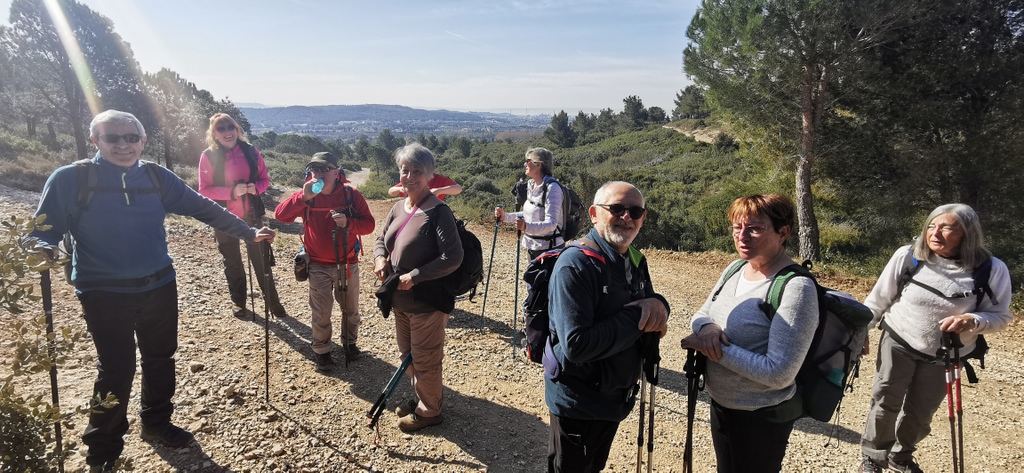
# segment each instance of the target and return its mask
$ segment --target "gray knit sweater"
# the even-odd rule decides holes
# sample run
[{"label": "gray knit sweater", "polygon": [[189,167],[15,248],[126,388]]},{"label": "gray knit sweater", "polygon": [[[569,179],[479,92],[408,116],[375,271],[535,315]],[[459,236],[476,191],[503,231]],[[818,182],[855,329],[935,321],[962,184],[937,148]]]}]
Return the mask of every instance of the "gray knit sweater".
[{"label": "gray knit sweater", "polygon": [[[719,361],[707,363],[706,388],[713,400],[727,409],[753,410],[778,404],[791,398],[796,393],[795,378],[810,346],[817,325],[818,307],[815,286],[809,278],[795,277],[787,283],[776,316],[770,321],[759,306],[764,301],[771,280],[766,280],[745,293],[736,296],[736,285],[741,277],[742,271],[727,281],[714,302],[711,294],[692,319],[692,330],[697,333],[704,324],[713,323],[721,326],[732,345],[723,346],[723,356]],[[715,288],[722,284],[721,276]]]},{"label": "gray knit sweater", "polygon": [[[895,252],[864,302],[874,313],[873,327],[884,314],[887,325],[914,349],[926,354],[935,354],[941,345],[940,320],[949,316],[970,313],[978,323],[977,329],[961,333],[961,342],[965,345],[961,353],[970,353],[973,349],[978,334],[994,332],[1005,328],[1014,319],[1008,308],[1012,295],[1009,271],[1002,261],[993,257],[989,284],[998,303],[994,304],[992,299],[986,296],[977,308],[977,297],[961,298],[943,298],[911,283],[900,294],[898,282],[906,268],[912,264],[908,262],[910,246],[904,246]],[[974,288],[972,270],[963,268],[958,261],[934,256],[932,261],[922,261],[914,279],[946,294],[969,291]]]}]

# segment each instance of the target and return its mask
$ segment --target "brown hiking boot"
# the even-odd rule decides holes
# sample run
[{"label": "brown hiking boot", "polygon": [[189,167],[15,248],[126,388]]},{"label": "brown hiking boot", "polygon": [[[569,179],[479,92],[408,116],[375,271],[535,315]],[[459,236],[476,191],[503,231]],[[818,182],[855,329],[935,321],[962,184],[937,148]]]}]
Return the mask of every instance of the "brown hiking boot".
[{"label": "brown hiking boot", "polygon": [[395,408],[395,413],[400,419],[414,413],[418,403],[414,399],[410,399]]},{"label": "brown hiking boot", "polygon": [[413,413],[398,419],[398,425],[399,429],[404,432],[413,432],[430,426],[437,425],[442,423],[442,416],[426,417],[419,416],[418,414]]}]

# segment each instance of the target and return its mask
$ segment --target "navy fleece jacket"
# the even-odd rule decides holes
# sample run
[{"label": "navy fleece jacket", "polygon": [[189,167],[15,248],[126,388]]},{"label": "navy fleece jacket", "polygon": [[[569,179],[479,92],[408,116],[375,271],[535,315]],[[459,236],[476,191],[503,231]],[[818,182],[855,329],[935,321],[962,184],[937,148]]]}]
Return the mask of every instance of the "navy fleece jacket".
[{"label": "navy fleece jacket", "polygon": [[[550,412],[560,417],[583,420],[621,421],[629,414],[635,402],[633,391],[641,373],[641,336],[645,333],[638,329],[641,313],[640,307],[624,307],[626,303],[645,298],[658,298],[668,310],[669,305],[663,297],[655,293],[651,283],[646,260],[640,252],[631,247],[625,255],[617,253],[592,229],[586,237],[597,244],[607,263],[602,265],[576,248],[567,248],[557,260],[549,284],[549,307],[552,350],[561,372],[555,379],[545,376],[545,398]],[[627,282],[626,271],[630,271],[631,279]]]}]

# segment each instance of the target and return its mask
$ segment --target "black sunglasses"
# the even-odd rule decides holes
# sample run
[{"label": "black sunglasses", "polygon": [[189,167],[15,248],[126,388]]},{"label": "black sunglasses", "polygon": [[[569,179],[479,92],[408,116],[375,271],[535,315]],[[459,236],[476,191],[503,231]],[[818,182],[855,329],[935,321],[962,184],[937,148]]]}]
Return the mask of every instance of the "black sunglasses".
[{"label": "black sunglasses", "polygon": [[226,132],[235,131],[236,129],[235,125],[228,123],[230,124],[216,126],[216,131],[222,133]]},{"label": "black sunglasses", "polygon": [[102,141],[109,144],[116,144],[123,140],[127,143],[132,144],[137,143],[141,140],[142,136],[139,134],[126,134],[122,135],[114,134],[101,134],[97,137]]},{"label": "black sunglasses", "polygon": [[314,172],[322,174],[327,173],[337,168],[326,166],[310,166],[306,168],[310,172]]},{"label": "black sunglasses", "polygon": [[622,217],[627,211],[631,219],[636,220],[640,219],[646,214],[646,210],[644,207],[636,206],[629,207],[619,204],[594,204],[600,207],[604,208],[616,217]]}]

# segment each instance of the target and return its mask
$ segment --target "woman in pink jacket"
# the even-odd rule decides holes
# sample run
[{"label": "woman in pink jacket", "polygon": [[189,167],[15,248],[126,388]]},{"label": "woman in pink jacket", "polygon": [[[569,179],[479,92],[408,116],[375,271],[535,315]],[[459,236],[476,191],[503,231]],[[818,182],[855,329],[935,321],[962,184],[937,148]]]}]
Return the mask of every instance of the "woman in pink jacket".
[{"label": "woman in pink jacket", "polygon": [[[198,170],[199,193],[219,203],[232,213],[252,225],[263,220],[265,209],[260,195],[270,187],[270,180],[263,157],[255,147],[249,144],[237,122],[229,114],[217,113],[210,117],[206,140],[209,147],[201,154]],[[219,231],[214,230],[214,236],[223,257],[224,271],[231,299],[238,308],[234,313],[239,316],[244,315],[247,295],[246,272],[242,262],[238,239]],[[269,309],[274,316],[281,317],[288,316],[280,302],[267,256],[270,252],[267,243],[246,243],[247,253]]]}]

